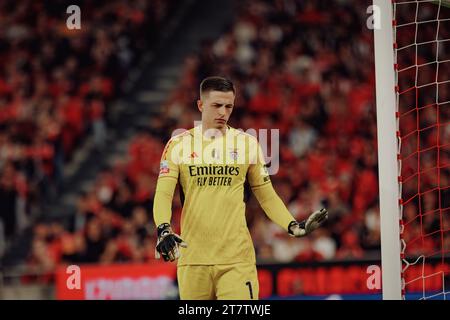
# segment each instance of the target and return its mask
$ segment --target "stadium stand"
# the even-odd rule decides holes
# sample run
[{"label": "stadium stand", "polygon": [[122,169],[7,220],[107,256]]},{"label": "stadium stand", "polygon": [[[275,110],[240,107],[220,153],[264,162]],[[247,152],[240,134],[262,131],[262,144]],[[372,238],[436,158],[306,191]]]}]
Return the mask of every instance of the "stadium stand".
[{"label": "stadium stand", "polygon": [[[155,234],[151,210],[160,157],[165,143],[175,128],[191,128],[200,117],[195,107],[200,79],[213,73],[230,77],[238,89],[237,101],[230,125],[236,128],[280,128],[280,171],[271,178],[275,188],[297,219],[304,219],[308,213],[323,205],[329,208],[330,218],[325,227],[306,238],[298,239],[290,238],[267,219],[253,197],[247,205],[247,219],[256,248],[258,262],[328,261],[339,259],[380,258],[380,226],[378,200],[376,123],[374,99],[373,35],[365,27],[365,3],[340,1],[331,15],[325,1],[279,1],[245,0],[237,4],[233,22],[216,40],[205,39],[197,52],[186,57],[176,87],[161,106],[157,117],[149,119],[146,126],[132,140],[125,155],[111,166],[98,173],[93,188],[78,197],[77,211],[71,223],[65,225],[59,222],[39,223],[33,227],[33,240],[26,263],[48,272],[45,277],[24,279],[28,281],[52,281],[53,268],[61,263],[79,263],[152,262],[154,258]],[[138,46],[141,33],[129,33],[128,38],[132,44],[128,49],[110,48],[120,43],[99,31],[86,34],[90,41],[74,42],[84,52],[56,62],[55,52],[75,50],[70,43],[42,39],[41,52],[33,57],[48,62],[48,67],[33,72],[33,78],[16,71],[11,74],[4,69],[0,78],[0,109],[7,110],[0,121],[12,120],[13,125],[4,125],[0,139],[0,149],[19,148],[14,154],[22,154],[22,167],[3,160],[1,197],[29,196],[39,181],[59,176],[57,172],[86,133],[85,125],[93,128],[95,121],[104,119],[105,105],[119,93],[115,89],[126,71],[110,66],[128,62],[125,58],[145,49]],[[13,140],[13,126],[19,125],[18,99],[27,99],[29,115],[37,98],[45,106],[32,118],[32,125],[41,135],[29,134],[28,149]],[[176,195],[173,209],[174,229],[179,231],[181,204]],[[26,56],[27,51],[37,47],[30,44],[14,54],[9,69]],[[96,50],[114,52],[112,61],[95,59]],[[85,66],[87,74],[77,72],[79,79],[76,83],[66,83],[72,69],[82,70]],[[145,23],[137,12],[129,14],[137,30]],[[106,16],[122,1],[114,1],[96,14]],[[116,19],[118,36],[130,19]],[[437,200],[431,194],[423,199],[425,207]],[[32,154],[35,161],[27,167],[25,154]],[[82,110],[90,113],[89,123],[83,121]],[[436,222],[431,218],[425,222],[432,229]],[[34,71],[31,61],[21,66]],[[36,162],[45,174],[36,174]],[[423,121],[432,120],[433,114],[426,114]],[[5,79],[17,86],[5,85]],[[20,8],[14,17],[20,18]],[[1,201],[3,207],[11,202]],[[427,161],[436,162],[431,156]],[[448,179],[448,173],[440,179]]]}]

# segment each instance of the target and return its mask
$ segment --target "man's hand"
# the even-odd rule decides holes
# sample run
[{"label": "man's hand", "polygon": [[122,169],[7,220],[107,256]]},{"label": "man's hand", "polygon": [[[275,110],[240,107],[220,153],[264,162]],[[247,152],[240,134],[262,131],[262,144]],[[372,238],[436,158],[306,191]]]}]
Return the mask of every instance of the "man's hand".
[{"label": "man's hand", "polygon": [[289,234],[296,237],[301,237],[305,236],[309,234],[313,231],[318,228],[327,220],[328,216],[328,211],[324,208],[314,212],[304,221],[300,222],[293,221],[289,224],[288,229]]},{"label": "man's hand", "polygon": [[179,246],[186,248],[187,244],[176,234],[172,230],[168,223],[165,223],[158,226],[157,230],[158,238],[155,251],[155,258],[159,260],[161,255],[165,261],[173,261],[179,258]]}]

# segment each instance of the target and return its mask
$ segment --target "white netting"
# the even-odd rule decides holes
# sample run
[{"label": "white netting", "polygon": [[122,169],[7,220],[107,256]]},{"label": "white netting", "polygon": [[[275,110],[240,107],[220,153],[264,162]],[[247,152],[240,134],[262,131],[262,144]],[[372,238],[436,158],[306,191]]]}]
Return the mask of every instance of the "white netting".
[{"label": "white netting", "polygon": [[409,298],[414,292],[419,299],[446,299],[450,289],[448,284],[450,244],[450,193],[449,185],[450,175],[450,1],[403,1],[395,0],[393,4],[394,55],[396,80],[397,118],[398,122],[399,178],[401,218],[400,222],[402,266],[402,281],[404,297]]}]

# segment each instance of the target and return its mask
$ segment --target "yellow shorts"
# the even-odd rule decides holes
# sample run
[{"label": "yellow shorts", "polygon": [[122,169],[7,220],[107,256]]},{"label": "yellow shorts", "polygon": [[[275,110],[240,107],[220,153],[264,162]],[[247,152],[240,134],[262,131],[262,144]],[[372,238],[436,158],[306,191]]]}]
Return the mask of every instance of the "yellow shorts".
[{"label": "yellow shorts", "polygon": [[178,266],[177,270],[177,274],[180,297],[180,299],[185,300],[258,300],[259,288],[256,265],[245,263],[239,263],[230,265],[192,265]]}]

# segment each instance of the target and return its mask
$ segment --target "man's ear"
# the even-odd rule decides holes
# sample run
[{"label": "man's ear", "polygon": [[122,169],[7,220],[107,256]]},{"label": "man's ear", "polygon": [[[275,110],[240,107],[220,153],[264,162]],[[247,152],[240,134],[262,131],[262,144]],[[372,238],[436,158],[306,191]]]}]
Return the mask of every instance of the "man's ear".
[{"label": "man's ear", "polygon": [[198,99],[197,101],[197,105],[200,112],[204,111],[203,110],[203,103],[201,99]]}]

